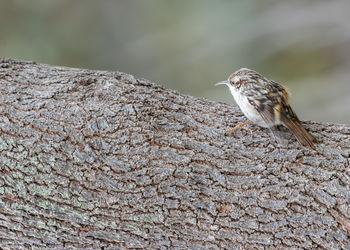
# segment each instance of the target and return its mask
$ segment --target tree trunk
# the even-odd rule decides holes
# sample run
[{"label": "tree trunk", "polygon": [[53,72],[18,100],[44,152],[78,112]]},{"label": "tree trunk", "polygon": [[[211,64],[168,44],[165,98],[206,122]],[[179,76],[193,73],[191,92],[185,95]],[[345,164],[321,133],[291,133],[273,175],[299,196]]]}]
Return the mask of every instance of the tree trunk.
[{"label": "tree trunk", "polygon": [[288,145],[277,143],[268,130],[251,124],[230,135],[224,132],[245,119],[238,108],[204,99],[185,95],[124,73],[67,68],[1,58],[0,63],[0,184],[0,245],[3,249],[52,248],[162,248],[220,249],[307,248],[350,249],[350,174],[349,165],[350,143],[350,126],[311,122],[304,122],[305,127],[319,140],[315,150],[300,146],[290,132],[284,128],[279,134]]}]

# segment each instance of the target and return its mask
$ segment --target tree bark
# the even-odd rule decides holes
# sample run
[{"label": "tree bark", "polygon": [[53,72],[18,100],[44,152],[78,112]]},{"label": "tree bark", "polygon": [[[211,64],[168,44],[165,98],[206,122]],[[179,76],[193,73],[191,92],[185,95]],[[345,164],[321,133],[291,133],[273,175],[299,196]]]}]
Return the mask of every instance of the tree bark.
[{"label": "tree bark", "polygon": [[186,95],[167,89],[143,79],[137,79],[125,73],[66,68],[1,58],[0,65],[0,245],[3,249],[52,248],[141,248],[242,249],[307,248],[350,249],[350,174],[349,165],[350,143],[350,126],[312,122],[304,122],[305,127],[319,140],[316,151],[300,146],[288,130],[282,129],[279,134],[289,144],[285,145],[276,142],[268,130],[251,124],[233,134],[225,134],[226,130],[245,120],[238,108],[229,105]]}]

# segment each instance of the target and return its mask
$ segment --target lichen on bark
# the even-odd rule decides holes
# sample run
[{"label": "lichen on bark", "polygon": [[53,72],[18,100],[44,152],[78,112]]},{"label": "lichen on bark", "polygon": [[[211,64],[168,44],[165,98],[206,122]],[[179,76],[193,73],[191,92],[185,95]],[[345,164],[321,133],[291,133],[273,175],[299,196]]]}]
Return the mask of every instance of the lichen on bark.
[{"label": "lichen on bark", "polygon": [[282,129],[282,136],[290,143],[279,146],[270,136],[270,132],[253,125],[228,136],[224,131],[245,119],[237,108],[225,104],[185,95],[124,73],[67,68],[7,59],[0,59],[0,247],[25,249],[30,248],[203,248],[221,249],[226,248],[311,248],[350,249],[350,178],[349,165],[350,143],[350,127],[345,125],[310,122],[303,123],[318,140],[317,151],[302,147],[287,130]]}]

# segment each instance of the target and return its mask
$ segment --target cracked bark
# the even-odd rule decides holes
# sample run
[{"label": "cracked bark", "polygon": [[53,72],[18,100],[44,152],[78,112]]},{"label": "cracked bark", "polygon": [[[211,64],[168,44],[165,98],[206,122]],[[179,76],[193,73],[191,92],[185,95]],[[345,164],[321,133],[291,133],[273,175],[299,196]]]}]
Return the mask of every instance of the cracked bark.
[{"label": "cracked bark", "polygon": [[0,184],[0,248],[32,248],[174,248],[305,248],[350,249],[350,175],[349,164],[350,142],[350,126],[311,122],[303,123],[319,141],[316,151],[301,147],[287,130],[280,132],[289,145],[275,145],[268,130],[253,125],[226,136],[225,130],[245,119],[240,111],[232,106],[182,94],[121,72],[109,72],[59,67],[1,58],[0,63]]}]

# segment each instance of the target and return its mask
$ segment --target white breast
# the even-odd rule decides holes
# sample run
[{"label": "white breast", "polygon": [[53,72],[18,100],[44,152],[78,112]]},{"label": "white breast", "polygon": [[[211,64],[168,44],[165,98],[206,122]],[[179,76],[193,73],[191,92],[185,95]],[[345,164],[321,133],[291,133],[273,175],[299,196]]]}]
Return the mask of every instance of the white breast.
[{"label": "white breast", "polygon": [[228,87],[229,87],[231,93],[241,110],[248,119],[256,124],[261,126],[264,127],[270,127],[264,121],[261,116],[258,112],[248,101],[248,99],[232,86],[229,85]]}]

